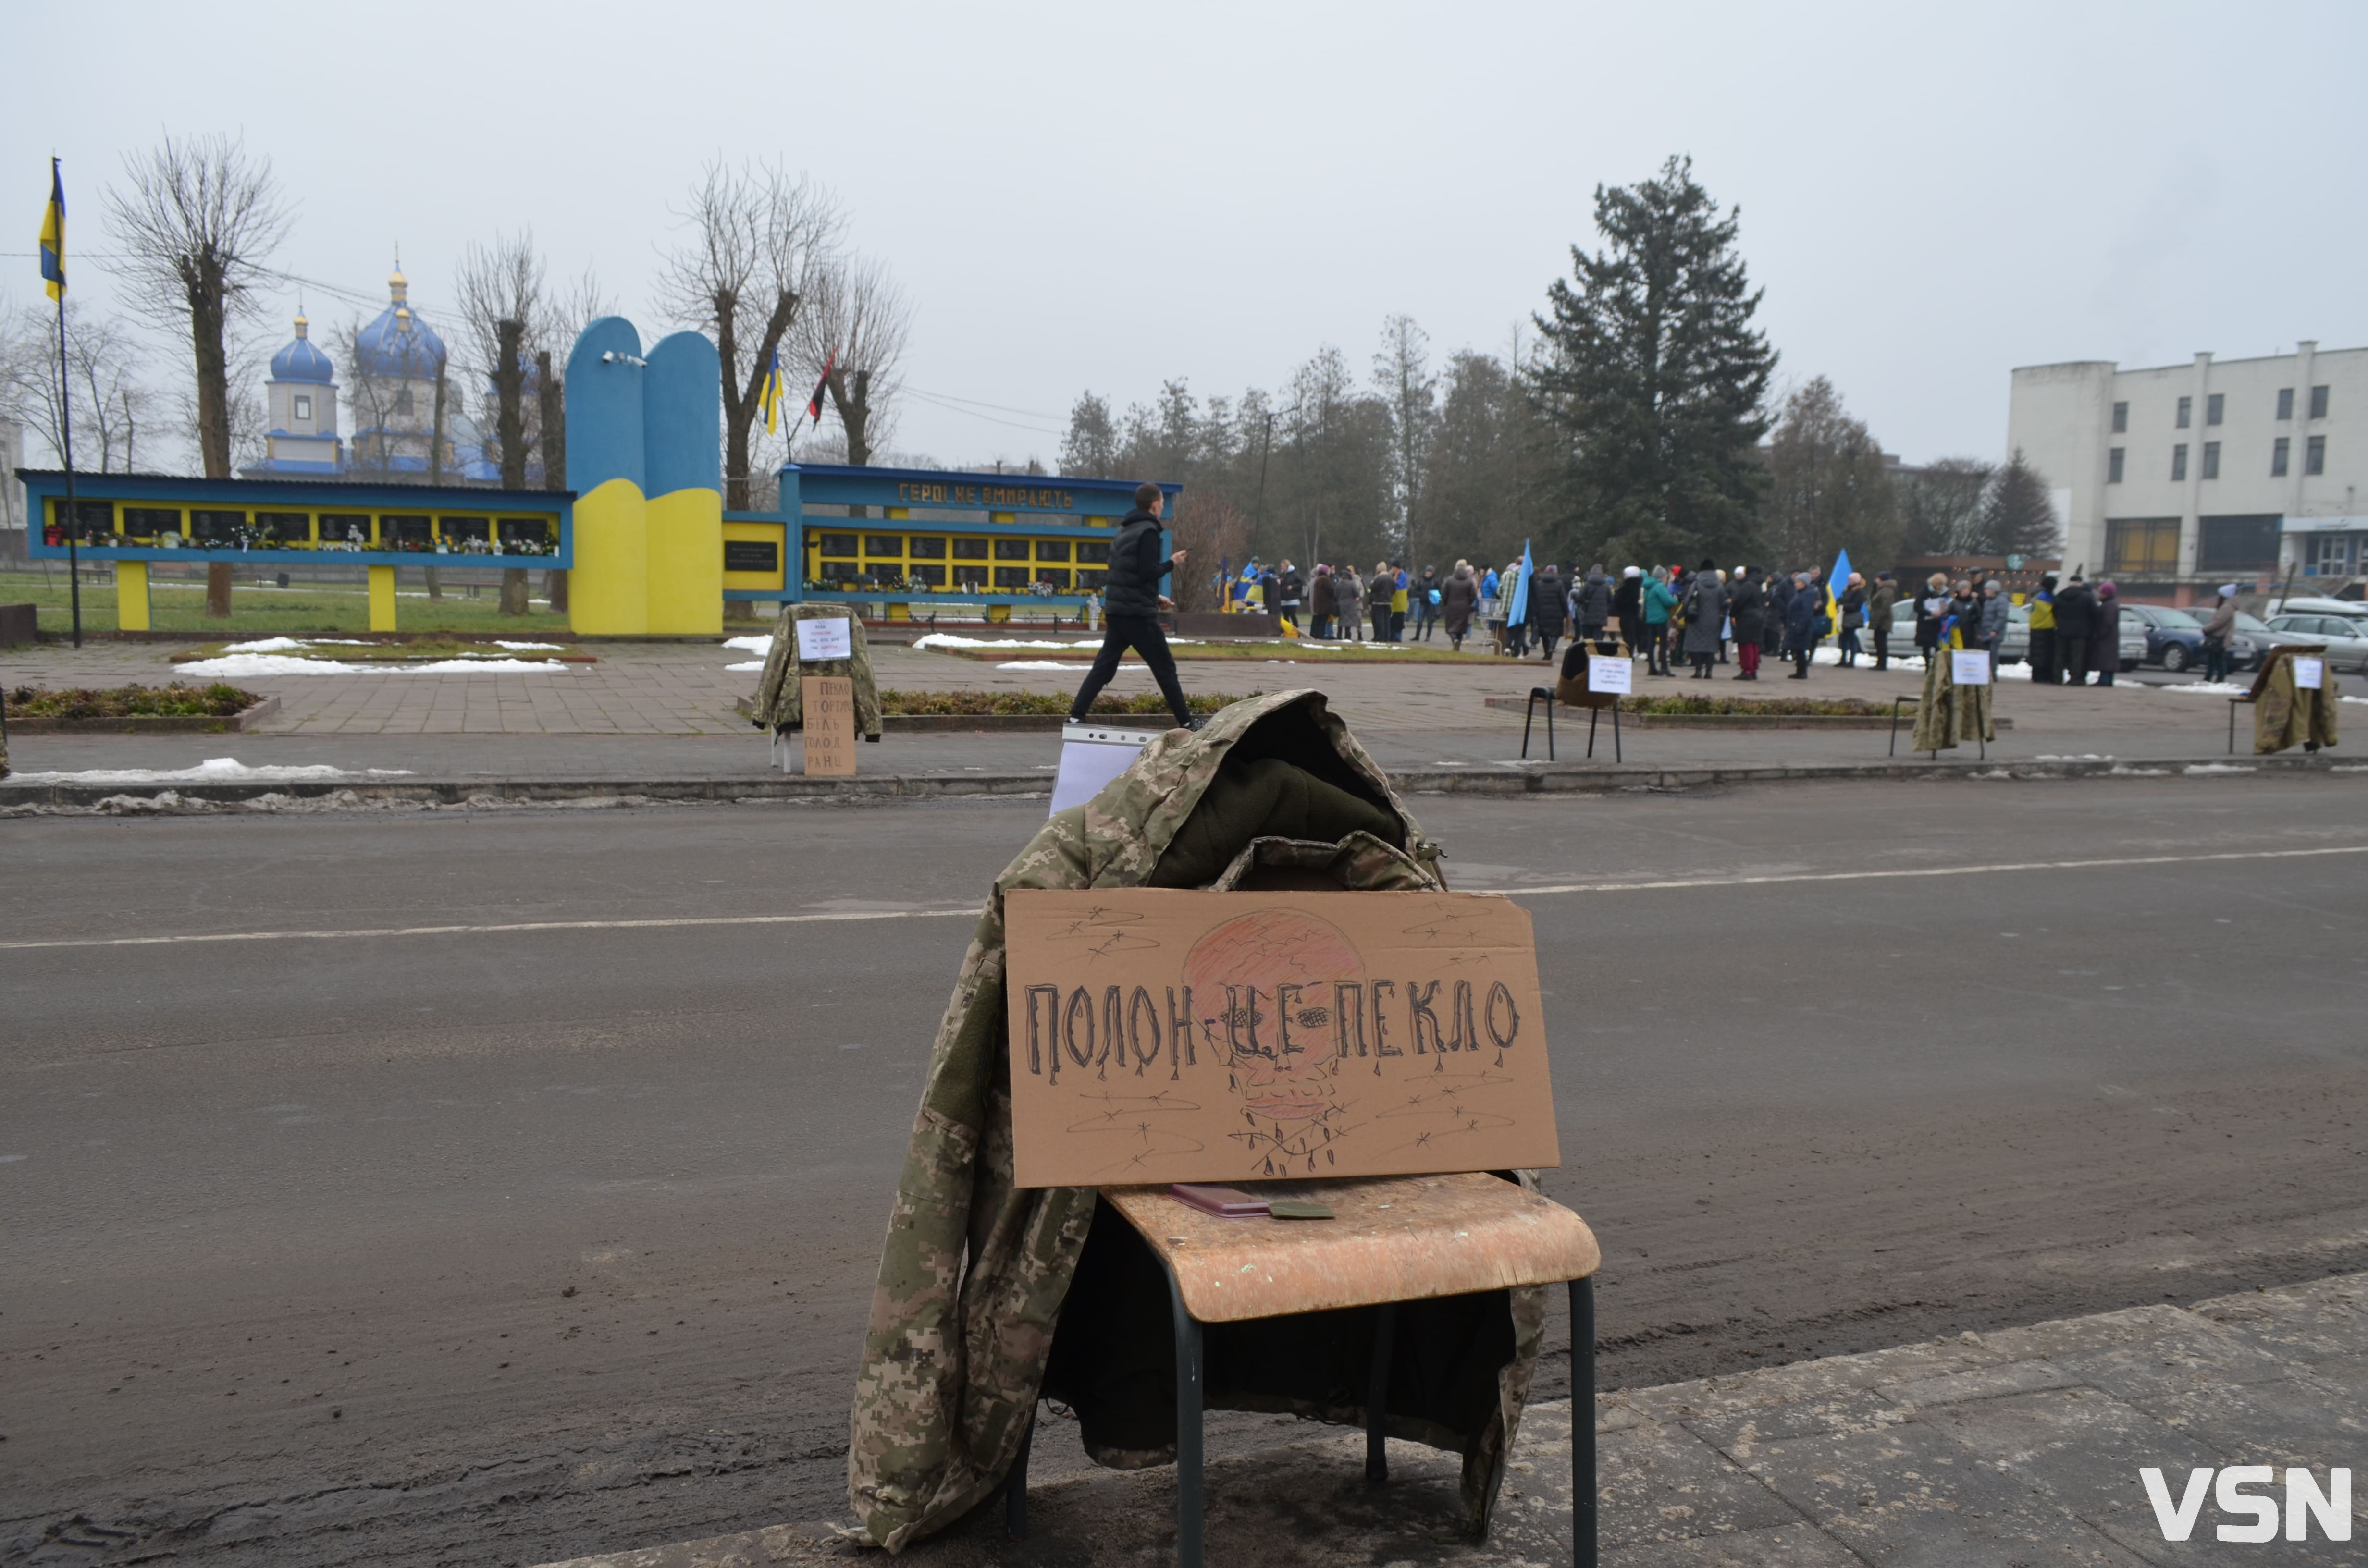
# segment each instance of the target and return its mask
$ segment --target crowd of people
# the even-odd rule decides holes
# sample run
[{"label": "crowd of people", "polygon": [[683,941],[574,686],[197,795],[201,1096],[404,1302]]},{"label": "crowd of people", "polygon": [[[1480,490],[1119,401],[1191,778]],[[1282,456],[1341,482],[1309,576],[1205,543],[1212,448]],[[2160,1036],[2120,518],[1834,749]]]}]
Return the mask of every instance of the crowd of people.
[{"label": "crowd of people", "polygon": [[[1768,571],[1757,566],[1628,566],[1613,576],[1600,562],[1582,571],[1550,563],[1527,569],[1519,559],[1497,569],[1457,560],[1443,577],[1430,565],[1414,574],[1400,559],[1376,562],[1367,575],[1352,565],[1320,563],[1306,574],[1288,560],[1270,565],[1254,561],[1224,587],[1235,604],[1275,613],[1295,632],[1321,640],[1427,642],[1441,631],[1457,651],[1480,629],[1504,654],[1551,659],[1565,638],[1646,656],[1649,675],[1676,678],[1680,661],[1696,679],[1713,678],[1717,665],[1733,665],[1735,679],[1757,681],[1764,662],[1792,663],[1787,678],[1807,680],[1817,646],[1832,636],[1843,666],[1889,667],[1896,608],[1907,595],[1891,572],[1850,573],[1832,592],[1821,570]],[[2050,573],[2029,600],[2031,677],[2043,684],[2112,685],[2120,663],[2120,607],[2112,582],[2091,585],[2077,571],[2062,583]],[[1987,651],[1995,661],[2005,641],[2014,600],[1998,579],[1977,581],[1934,573],[1913,598],[1913,652],[1922,657],[1940,648]],[[2219,620],[2220,642],[2205,637],[2207,661],[2216,646],[2225,664],[2227,630]]]}]

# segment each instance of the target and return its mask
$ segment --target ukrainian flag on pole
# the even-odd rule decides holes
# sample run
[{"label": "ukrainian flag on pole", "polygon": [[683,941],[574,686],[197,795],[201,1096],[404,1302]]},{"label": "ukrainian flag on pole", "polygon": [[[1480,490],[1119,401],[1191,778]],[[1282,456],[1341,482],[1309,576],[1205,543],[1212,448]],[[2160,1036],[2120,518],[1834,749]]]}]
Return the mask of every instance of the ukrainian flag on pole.
[{"label": "ukrainian flag on pole", "polygon": [[776,432],[778,415],[782,403],[783,391],[780,356],[777,348],[771,357],[766,376],[760,384],[759,400],[768,434]]},{"label": "ukrainian flag on pole", "polygon": [[1838,551],[1838,555],[1827,579],[1825,610],[1837,638],[1841,627],[1841,615],[1839,600],[1839,592],[1846,585],[1852,569],[1846,547]]},{"label": "ukrainian flag on pole", "polygon": [[64,256],[65,209],[59,159],[52,157],[52,193],[46,208],[39,241],[40,270],[49,298],[61,301],[65,289]]}]

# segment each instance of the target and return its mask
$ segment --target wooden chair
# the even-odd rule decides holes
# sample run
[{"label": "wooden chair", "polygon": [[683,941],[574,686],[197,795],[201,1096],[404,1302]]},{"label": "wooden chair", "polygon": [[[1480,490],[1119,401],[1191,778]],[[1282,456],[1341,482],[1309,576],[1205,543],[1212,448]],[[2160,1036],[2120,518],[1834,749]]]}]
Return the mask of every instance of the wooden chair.
[{"label": "wooden chair", "polygon": [[[1346,1180],[1258,1183],[1259,1193],[1317,1199],[1335,1210],[1330,1221],[1218,1217],[1174,1199],[1164,1186],[1101,1188],[1100,1196],[1134,1228],[1160,1261],[1168,1281],[1177,1349],[1178,1568],[1203,1568],[1202,1325],[1353,1307],[1378,1306],[1383,1313],[1366,1393],[1368,1482],[1386,1482],[1385,1426],[1393,1312],[1395,1302],[1558,1283],[1568,1287],[1573,1335],[1572,1432],[1574,1563],[1590,1568],[1598,1562],[1594,1419],[1595,1335],[1592,1277],[1601,1263],[1597,1239],[1577,1213],[1512,1182],[1474,1173]],[[1025,1537],[1026,1469],[1032,1426],[1007,1484],[1007,1524],[1015,1540]]]}]

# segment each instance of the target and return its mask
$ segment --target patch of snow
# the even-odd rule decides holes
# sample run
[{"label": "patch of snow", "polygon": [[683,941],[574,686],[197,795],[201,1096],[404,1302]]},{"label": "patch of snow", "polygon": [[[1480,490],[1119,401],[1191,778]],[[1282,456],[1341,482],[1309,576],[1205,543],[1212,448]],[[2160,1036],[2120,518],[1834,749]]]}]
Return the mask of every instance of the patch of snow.
[{"label": "patch of snow", "polygon": [[2224,697],[2247,695],[2250,689],[2249,684],[2197,681],[2184,684],[2164,684],[2154,688],[2161,691],[2184,694],[2215,695]]},{"label": "patch of snow", "polygon": [[2153,778],[2168,777],[2170,770],[2163,768],[2132,767],[2125,765],[2118,765],[2109,771],[2112,777]]},{"label": "patch of snow", "polygon": [[726,649],[758,653],[768,653],[772,641],[770,633],[743,636],[726,639],[722,645]]},{"label": "patch of snow", "polygon": [[413,770],[372,768],[354,771],[327,765],[245,765],[231,757],[207,759],[193,767],[170,770],[135,768],[16,773],[12,777],[16,781],[46,784],[84,785],[146,784],[173,782],[330,781],[381,777],[409,776]]},{"label": "patch of snow", "polygon": [[452,659],[416,663],[353,664],[332,660],[316,660],[275,653],[241,653],[182,664],[176,668],[183,675],[227,677],[339,674],[410,674],[550,672],[565,670],[568,666],[552,660],[480,659]]},{"label": "patch of snow", "polygon": [[2248,774],[2257,770],[2253,766],[2223,764],[2198,764],[2186,766],[2182,771],[2188,776],[2203,776]]},{"label": "patch of snow", "polygon": [[765,660],[757,660],[733,664],[725,665],[726,673],[760,672],[765,668]]},{"label": "patch of snow", "polygon": [[1078,667],[1077,664],[1054,661],[1016,661],[997,664],[996,669],[1007,671],[1076,671]]},{"label": "patch of snow", "polygon": [[272,637],[264,639],[223,644],[224,653],[280,653],[317,645],[368,645],[367,640],[358,639]]},{"label": "patch of snow", "polygon": [[566,645],[535,642],[516,642],[496,640],[495,645],[506,650],[518,651],[561,651]]},{"label": "patch of snow", "polygon": [[2050,754],[2041,754],[2032,760],[2041,761],[2109,761],[2113,760],[2110,754],[2101,756],[2097,754],[2065,754],[2061,755]]}]

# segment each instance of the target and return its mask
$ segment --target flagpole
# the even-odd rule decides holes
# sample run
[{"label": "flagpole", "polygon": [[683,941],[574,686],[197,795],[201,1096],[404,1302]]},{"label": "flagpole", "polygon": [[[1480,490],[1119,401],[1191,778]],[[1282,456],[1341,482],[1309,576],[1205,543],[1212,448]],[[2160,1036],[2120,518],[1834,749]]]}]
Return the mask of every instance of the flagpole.
[{"label": "flagpole", "polygon": [[65,506],[67,519],[73,646],[78,650],[83,645],[79,598],[78,540],[79,517],[75,498],[74,467],[71,440],[71,385],[68,366],[64,290],[61,287],[58,301],[58,331],[60,361],[61,418],[61,437],[64,465]]}]

